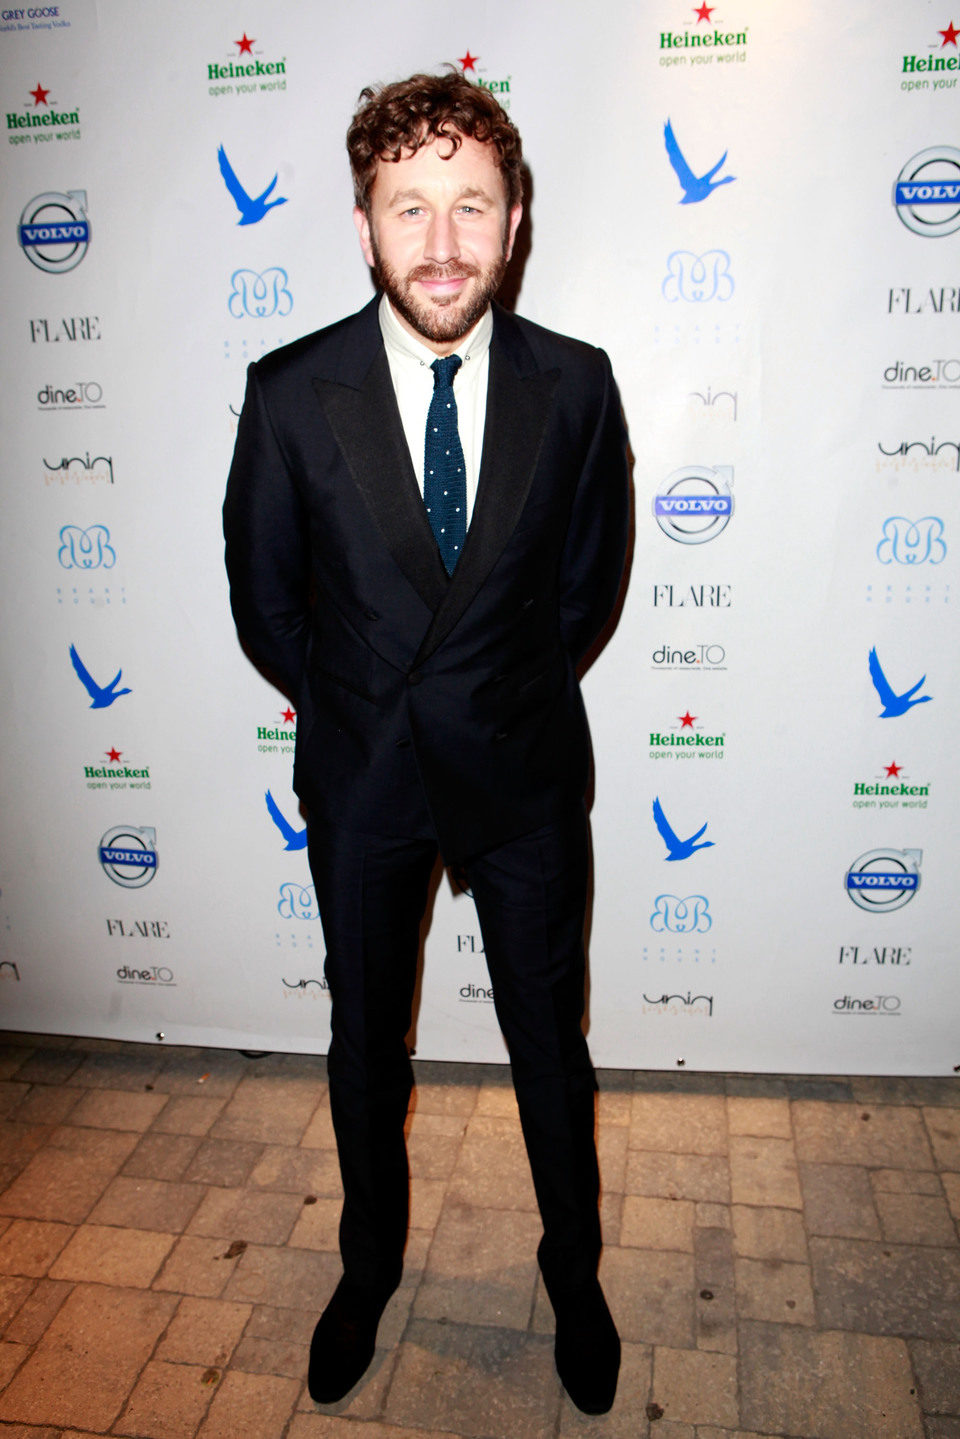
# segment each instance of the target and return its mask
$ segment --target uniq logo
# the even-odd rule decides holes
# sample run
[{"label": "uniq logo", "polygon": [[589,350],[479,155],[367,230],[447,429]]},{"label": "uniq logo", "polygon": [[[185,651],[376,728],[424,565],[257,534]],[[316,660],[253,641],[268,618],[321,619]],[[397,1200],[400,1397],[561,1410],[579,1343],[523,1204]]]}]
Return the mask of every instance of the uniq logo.
[{"label": "uniq logo", "polygon": [[285,919],[312,921],[319,919],[319,911],[314,887],[310,885],[303,885],[293,882],[285,882],[280,885],[277,912]]},{"label": "uniq logo", "polygon": [[934,565],[941,563],[946,556],[947,548],[943,539],[944,521],[938,517],[926,516],[914,521],[902,516],[893,516],[885,520],[882,529],[883,538],[876,547],[877,557],[881,563],[887,565],[893,563],[909,566],[916,566],[926,563]]},{"label": "uniq logo", "polygon": [[231,277],[231,290],[228,302],[229,313],[238,320],[246,316],[257,319],[288,316],[293,307],[293,298],[288,286],[288,276],[286,271],[279,267],[272,267],[260,273],[247,269],[237,269]]},{"label": "uniq logo", "polygon": [[64,525],[58,534],[61,542],[58,557],[59,564],[66,569],[76,568],[86,570],[112,568],[116,562],[116,553],[110,542],[110,533],[106,526],[97,524],[84,529],[74,525]]},{"label": "uniq logo", "polygon": [[45,192],[33,198],[24,208],[19,221],[18,238],[26,256],[37,268],[53,274],[67,273],[81,263],[89,247],[90,229],[86,214],[87,196],[85,191]]},{"label": "uniq logo", "polygon": [[874,849],[859,856],[852,864],[845,877],[846,890],[851,900],[862,909],[876,913],[887,913],[901,908],[913,898],[920,885],[921,850]]},{"label": "uniq logo", "polygon": [[669,894],[660,894],[655,899],[654,910],[650,917],[650,926],[655,932],[688,933],[705,933],[713,926],[707,898],[702,895],[692,895],[682,898]]},{"label": "uniq logo", "polygon": [[726,301],[733,295],[735,284],[729,268],[730,256],[724,251],[717,249],[697,255],[689,251],[674,251],[668,256],[667,273],[661,285],[661,293],[668,302],[706,303],[713,300]]},{"label": "uniq logo", "polygon": [[120,825],[110,829],[102,836],[99,844],[98,857],[104,871],[113,882],[125,888],[141,888],[150,882],[156,874],[158,863],[156,844],[156,830],[151,827],[135,827]]},{"label": "uniq logo", "polygon": [[730,491],[733,481],[733,468],[729,466],[706,467],[693,465],[673,471],[653,499],[653,513],[661,530],[672,539],[684,544],[700,544],[715,538],[728,524],[735,505]]},{"label": "uniq logo", "polygon": [[903,167],[895,183],[893,200],[898,216],[907,228],[916,234],[933,237],[943,237],[960,229],[960,150],[950,146],[939,146],[926,149],[913,156]]}]

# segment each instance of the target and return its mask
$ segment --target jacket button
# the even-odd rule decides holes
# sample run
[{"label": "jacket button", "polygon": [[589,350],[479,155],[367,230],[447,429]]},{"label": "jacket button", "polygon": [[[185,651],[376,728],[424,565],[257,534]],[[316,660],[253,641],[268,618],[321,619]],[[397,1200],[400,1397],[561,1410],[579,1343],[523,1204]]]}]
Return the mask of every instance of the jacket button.
[{"label": "jacket button", "polygon": [[375,621],[379,620],[381,616],[377,611],[368,608],[364,610],[364,617],[371,621]]},{"label": "jacket button", "polygon": [[411,745],[411,740],[408,738],[402,738],[396,741],[395,747],[399,749],[409,748]]},{"label": "jacket button", "polygon": [[422,675],[419,671],[413,670],[408,675],[408,685],[413,686],[418,685],[422,679]]},{"label": "jacket button", "polygon": [[508,738],[508,732],[504,731],[499,731],[494,734],[494,742],[502,742]]}]

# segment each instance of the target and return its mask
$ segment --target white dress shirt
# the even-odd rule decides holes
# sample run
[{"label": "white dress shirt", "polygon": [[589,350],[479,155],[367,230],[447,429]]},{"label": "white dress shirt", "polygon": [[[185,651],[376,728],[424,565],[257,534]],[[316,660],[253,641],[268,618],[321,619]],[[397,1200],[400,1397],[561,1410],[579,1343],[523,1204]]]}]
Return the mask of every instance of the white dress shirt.
[{"label": "white dress shirt", "polygon": [[[434,389],[434,374],[430,367],[437,354],[405,330],[385,295],[379,305],[379,322],[404,431],[421,494],[424,481],[424,444],[428,412]],[[482,455],[489,365],[489,348],[493,325],[492,313],[489,308],[453,352],[463,361],[454,378],[454,394],[457,406],[459,435],[464,456],[466,475],[467,525],[472,517]]]}]

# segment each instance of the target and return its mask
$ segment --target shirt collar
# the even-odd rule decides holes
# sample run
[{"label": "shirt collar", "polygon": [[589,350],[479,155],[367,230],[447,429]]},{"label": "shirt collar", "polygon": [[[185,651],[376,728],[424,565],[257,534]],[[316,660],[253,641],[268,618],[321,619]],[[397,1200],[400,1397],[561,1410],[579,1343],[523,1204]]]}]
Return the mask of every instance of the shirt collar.
[{"label": "shirt collar", "polygon": [[[382,294],[378,312],[381,331],[385,346],[391,359],[409,363],[414,360],[419,366],[429,367],[437,357],[435,352],[408,332],[401,323],[387,296]],[[493,323],[492,309],[488,306],[478,323],[461,341],[453,353],[459,356],[464,363],[480,361],[488,351],[492,337]]]}]

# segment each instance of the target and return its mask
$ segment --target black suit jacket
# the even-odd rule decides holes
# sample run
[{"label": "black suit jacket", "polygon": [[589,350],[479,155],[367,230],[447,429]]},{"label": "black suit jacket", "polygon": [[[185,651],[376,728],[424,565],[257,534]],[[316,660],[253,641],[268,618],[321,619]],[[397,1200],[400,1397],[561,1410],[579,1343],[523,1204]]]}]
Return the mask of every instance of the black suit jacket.
[{"label": "black suit jacket", "polygon": [[494,308],[482,461],[473,515],[460,561],[448,580],[430,530],[400,419],[374,301],[357,314],[251,364],[224,509],[227,566],[237,629],[250,655],[298,704],[298,730],[294,784],[315,820],[373,834],[437,833],[446,859],[464,858],[548,823],[585,791],[590,742],[575,668],[609,616],[621,578],[627,533],[627,451],[617,392],[606,354]]}]

